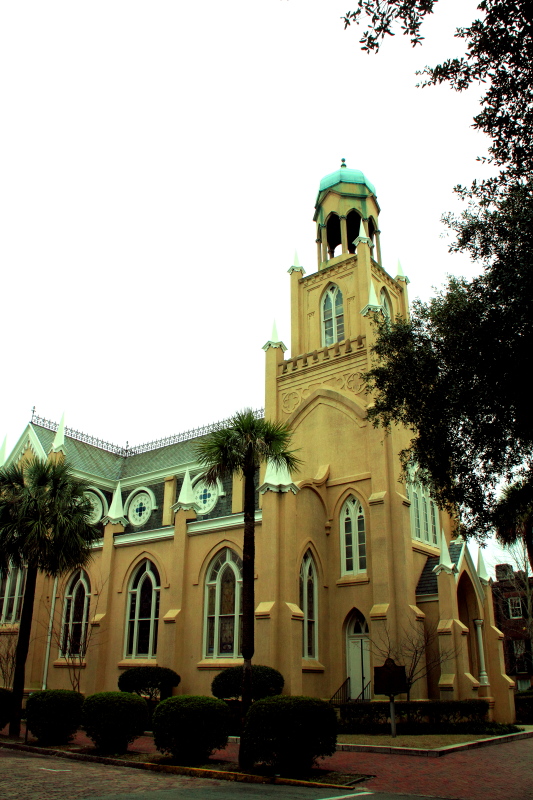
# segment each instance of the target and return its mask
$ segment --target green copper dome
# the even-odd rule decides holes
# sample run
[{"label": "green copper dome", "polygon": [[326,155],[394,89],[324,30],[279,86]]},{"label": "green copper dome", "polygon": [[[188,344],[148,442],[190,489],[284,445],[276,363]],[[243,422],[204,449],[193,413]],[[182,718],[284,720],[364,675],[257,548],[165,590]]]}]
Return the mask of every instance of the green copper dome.
[{"label": "green copper dome", "polygon": [[322,178],[320,182],[319,193],[340,183],[345,183],[358,184],[366,186],[370,192],[376,196],[376,191],[374,186],[365,176],[360,170],[352,169],[347,168],[342,158],[342,164],[340,168],[334,172]]}]

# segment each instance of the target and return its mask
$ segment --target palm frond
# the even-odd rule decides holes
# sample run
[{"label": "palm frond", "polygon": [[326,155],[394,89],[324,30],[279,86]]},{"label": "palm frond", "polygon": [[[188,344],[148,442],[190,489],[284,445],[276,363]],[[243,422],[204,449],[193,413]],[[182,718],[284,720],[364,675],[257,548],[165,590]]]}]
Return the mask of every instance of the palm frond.
[{"label": "palm frond", "polygon": [[229,422],[228,427],[210,434],[196,446],[196,457],[206,471],[204,478],[207,484],[215,485],[217,481],[233,474],[243,474],[246,468],[259,467],[262,462],[271,461],[278,467],[286,466],[291,472],[297,471],[302,462],[296,455],[296,451],[288,449],[292,436],[292,432],[285,423],[256,419],[252,410],[246,409],[235,414]]}]

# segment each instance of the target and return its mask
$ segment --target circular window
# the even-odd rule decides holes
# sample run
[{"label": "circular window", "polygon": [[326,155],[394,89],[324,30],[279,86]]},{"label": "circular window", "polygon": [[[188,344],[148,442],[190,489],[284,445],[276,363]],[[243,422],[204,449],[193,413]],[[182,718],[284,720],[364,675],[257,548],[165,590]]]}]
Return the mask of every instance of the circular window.
[{"label": "circular window", "polygon": [[144,492],[138,492],[130,502],[128,512],[128,519],[133,526],[141,526],[146,523],[150,516],[153,509],[152,500],[148,493]]},{"label": "circular window", "polygon": [[103,515],[103,504],[99,496],[92,492],[86,492],[85,496],[91,504],[92,508],[92,512],[89,517],[90,524],[94,525],[98,523],[101,519]]},{"label": "circular window", "polygon": [[216,487],[206,485],[204,481],[200,481],[194,486],[195,500],[199,507],[198,515],[205,515],[210,513],[216,505],[218,498],[218,492]]}]

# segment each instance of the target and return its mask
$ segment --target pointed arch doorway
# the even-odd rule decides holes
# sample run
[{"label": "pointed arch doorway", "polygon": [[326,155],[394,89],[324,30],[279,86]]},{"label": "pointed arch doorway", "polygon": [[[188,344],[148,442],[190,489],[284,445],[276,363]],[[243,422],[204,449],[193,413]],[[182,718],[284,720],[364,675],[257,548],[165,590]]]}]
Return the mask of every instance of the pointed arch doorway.
[{"label": "pointed arch doorway", "polygon": [[353,609],[346,627],[346,653],[347,675],[350,679],[350,700],[371,700],[371,686],[370,645],[368,624],[363,614],[357,609]]}]

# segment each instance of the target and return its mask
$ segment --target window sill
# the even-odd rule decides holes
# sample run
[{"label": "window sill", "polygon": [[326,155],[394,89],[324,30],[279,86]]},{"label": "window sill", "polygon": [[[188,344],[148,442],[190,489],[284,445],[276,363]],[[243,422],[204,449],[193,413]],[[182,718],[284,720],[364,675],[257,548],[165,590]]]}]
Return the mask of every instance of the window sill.
[{"label": "window sill", "polygon": [[336,583],[337,586],[350,586],[360,584],[366,584],[370,582],[370,580],[366,572],[362,573],[353,575],[346,575],[337,580]]},{"label": "window sill", "polygon": [[321,663],[314,659],[310,659],[302,658],[302,672],[320,673],[325,671],[325,667]]},{"label": "window sill", "polygon": [[68,662],[66,658],[61,658],[53,661],[53,668],[65,668],[82,669],[86,668],[86,661],[79,662],[73,661]]},{"label": "window sill", "polygon": [[243,666],[243,659],[230,657],[226,658],[220,657],[216,658],[206,658],[197,663],[197,669],[204,670],[220,670],[234,666]]},{"label": "window sill", "polygon": [[440,554],[440,549],[437,545],[415,539],[412,539],[412,549],[417,552],[427,555],[431,555],[435,556]]},{"label": "window sill", "polygon": [[144,666],[158,666],[156,658],[125,658],[117,664],[119,669],[127,669],[131,667]]},{"label": "window sill", "polygon": [[19,628],[19,624],[17,623],[14,624],[10,623],[2,623],[0,626],[0,635],[7,635],[18,634]]}]

